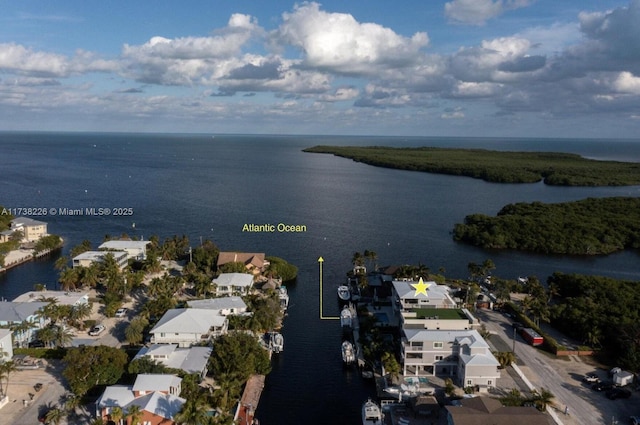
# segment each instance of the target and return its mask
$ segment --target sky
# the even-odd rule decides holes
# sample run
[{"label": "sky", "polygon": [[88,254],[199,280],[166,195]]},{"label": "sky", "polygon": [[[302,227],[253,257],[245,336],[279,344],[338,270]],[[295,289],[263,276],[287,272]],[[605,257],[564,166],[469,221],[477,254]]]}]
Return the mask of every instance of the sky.
[{"label": "sky", "polygon": [[0,131],[83,131],[263,134],[301,134],[435,136],[640,138],[640,0],[451,0],[447,1],[427,0],[335,0],[313,2],[242,0],[126,1],[46,0],[0,1]]}]

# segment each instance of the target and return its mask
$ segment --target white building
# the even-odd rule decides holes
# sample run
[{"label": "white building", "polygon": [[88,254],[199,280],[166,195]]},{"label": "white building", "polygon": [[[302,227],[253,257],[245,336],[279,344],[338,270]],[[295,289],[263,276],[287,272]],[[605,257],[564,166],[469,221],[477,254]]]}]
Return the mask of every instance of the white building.
[{"label": "white building", "polygon": [[15,302],[43,302],[44,299],[55,299],[58,305],[67,305],[74,306],[89,303],[89,292],[80,292],[58,291],[46,290],[44,291],[29,291],[20,295],[13,300]]},{"label": "white building", "polygon": [[8,329],[0,329],[0,364],[4,361],[8,361],[12,359],[13,355],[12,332]]},{"label": "white building", "polygon": [[208,342],[221,335],[226,334],[228,327],[228,321],[226,316],[221,316],[216,314],[212,310],[189,308],[173,309],[167,311],[150,332],[151,336],[151,343],[158,344],[176,344],[181,347],[186,347],[204,342]]},{"label": "white building", "polygon": [[48,235],[47,230],[47,223],[29,218],[25,217],[18,217],[11,221],[11,232],[20,231],[22,232],[23,236],[22,242],[33,242],[37,241],[42,237]]},{"label": "white building", "polygon": [[35,331],[44,327],[49,322],[39,314],[39,310],[50,303],[37,301],[33,302],[0,302],[0,327],[7,327],[15,326],[19,328],[14,333],[14,340],[18,346],[23,346],[32,341]]},{"label": "white building", "polygon": [[103,243],[99,246],[99,250],[112,251],[123,251],[127,253],[128,259],[140,260],[141,261],[146,259],[146,251],[147,247],[150,243],[150,241],[115,240],[111,240]]},{"label": "white building", "polygon": [[104,260],[106,255],[113,255],[114,258],[120,269],[122,269],[127,266],[128,262],[128,254],[123,251],[113,251],[109,252],[105,251],[86,251],[73,258],[73,267],[88,267],[95,263],[102,263]]},{"label": "white building", "polygon": [[211,282],[214,284],[214,292],[217,297],[228,295],[244,295],[248,294],[253,284],[254,275],[243,273],[222,273]]},{"label": "white building", "polygon": [[246,313],[247,309],[246,303],[238,296],[226,296],[224,297],[187,301],[187,305],[191,308],[202,309],[207,309],[216,311],[216,314],[224,316],[231,315],[238,315]]},{"label": "white building", "polygon": [[134,358],[134,360],[144,357],[147,357],[152,360],[167,367],[175,369],[180,369],[189,374],[197,373],[202,379],[206,376],[209,358],[212,352],[212,347],[208,346],[197,346],[185,348],[181,348],[176,344],[153,344],[141,348]]},{"label": "white building", "polygon": [[402,341],[403,374],[405,378],[411,376],[429,376],[450,377],[461,387],[476,386],[483,388],[494,387],[500,375],[499,368],[499,363],[492,354],[489,346],[476,330],[455,330],[451,331],[439,330],[405,329]]}]

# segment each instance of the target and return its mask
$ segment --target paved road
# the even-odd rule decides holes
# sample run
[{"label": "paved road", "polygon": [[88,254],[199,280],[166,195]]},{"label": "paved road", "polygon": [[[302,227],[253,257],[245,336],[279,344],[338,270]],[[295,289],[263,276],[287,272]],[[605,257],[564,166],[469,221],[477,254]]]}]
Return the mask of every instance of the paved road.
[{"label": "paved road", "polygon": [[[593,365],[575,356],[559,359],[529,345],[520,336],[516,336],[515,351],[518,360],[517,364],[535,388],[544,388],[550,391],[555,397],[554,401],[558,409],[558,415],[561,422],[568,425],[579,424],[611,424],[613,418],[617,418],[621,424],[626,422],[631,410],[631,406],[638,402],[638,395],[634,393],[631,399],[610,401],[601,393],[597,393],[581,382],[583,376],[596,370]],[[500,313],[488,310],[480,310],[476,314],[489,331],[507,341],[511,347],[513,343],[513,334],[512,321]],[[564,415],[565,405],[569,410],[569,416]],[[598,371],[601,377],[605,377],[602,371]]]}]

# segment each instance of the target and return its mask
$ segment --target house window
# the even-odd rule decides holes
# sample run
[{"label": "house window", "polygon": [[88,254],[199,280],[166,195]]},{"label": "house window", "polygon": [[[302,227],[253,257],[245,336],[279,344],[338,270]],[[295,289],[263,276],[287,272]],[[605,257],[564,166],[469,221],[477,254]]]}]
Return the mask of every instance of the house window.
[{"label": "house window", "polygon": [[492,386],[492,380],[488,380],[487,383],[488,386]]},{"label": "house window", "polygon": [[443,347],[443,342],[434,342],[433,345],[434,348],[437,349],[442,349]]},{"label": "house window", "polygon": [[468,381],[467,379],[467,386],[471,386],[473,385],[473,381],[469,379]]},{"label": "house window", "polygon": [[443,355],[436,355],[435,357],[435,361],[442,361],[444,357]]}]

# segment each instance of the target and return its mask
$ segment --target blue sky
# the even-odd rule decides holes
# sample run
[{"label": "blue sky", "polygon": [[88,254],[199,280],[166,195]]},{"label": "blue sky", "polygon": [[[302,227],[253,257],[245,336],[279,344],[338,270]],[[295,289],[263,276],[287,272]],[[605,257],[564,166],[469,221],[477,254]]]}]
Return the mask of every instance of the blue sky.
[{"label": "blue sky", "polygon": [[303,2],[240,0],[189,0],[181,2],[136,2],[115,0],[107,2],[29,0],[3,3],[0,19],[0,130],[102,131],[443,136],[584,137],[637,137],[640,132],[640,1],[589,0],[553,2],[540,0],[346,1]]}]

